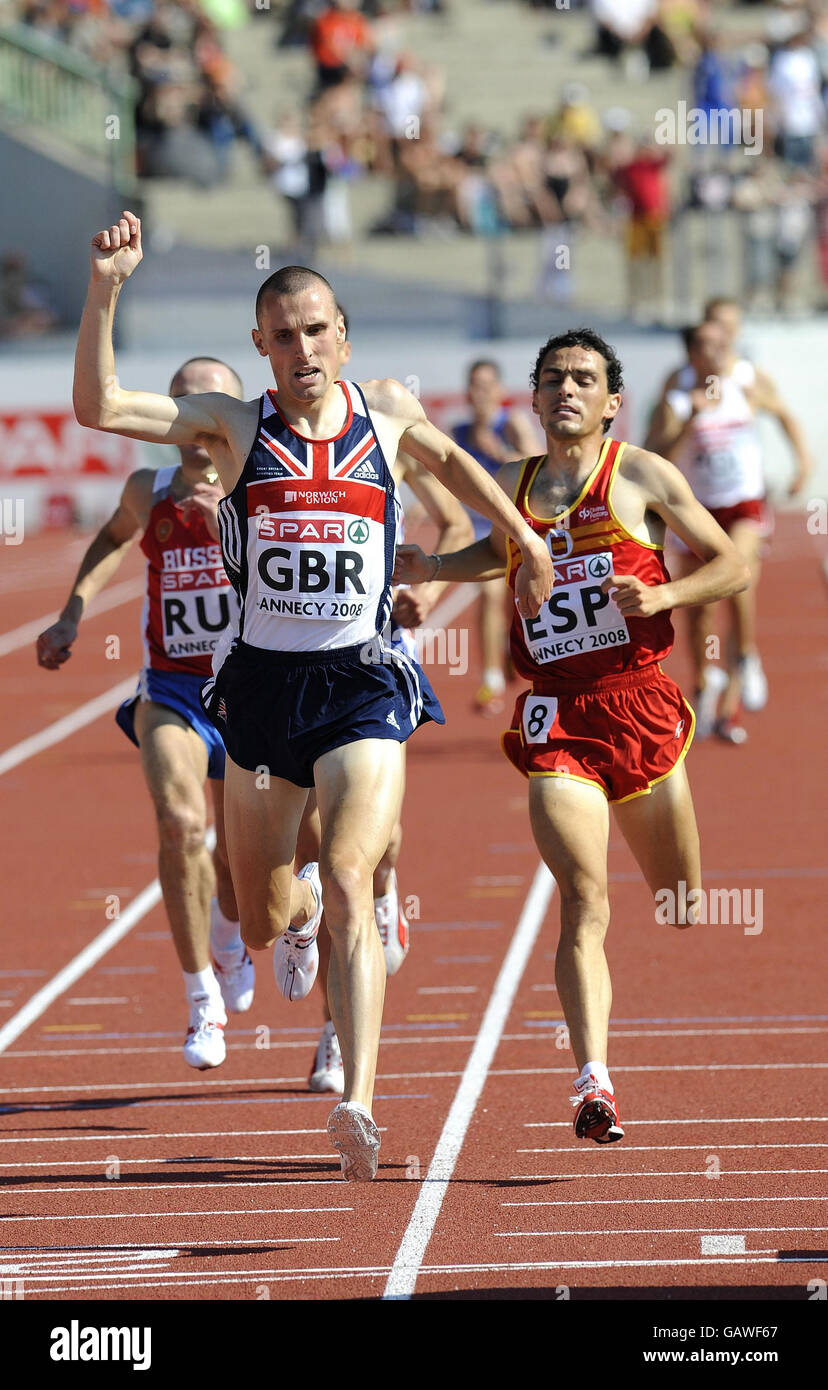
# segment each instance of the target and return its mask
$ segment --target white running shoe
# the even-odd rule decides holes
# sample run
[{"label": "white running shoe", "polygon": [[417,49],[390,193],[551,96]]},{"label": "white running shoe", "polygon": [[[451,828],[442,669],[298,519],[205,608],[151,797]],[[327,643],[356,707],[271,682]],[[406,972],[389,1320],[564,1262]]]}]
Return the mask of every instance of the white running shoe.
[{"label": "white running shoe", "polygon": [[310,1090],[318,1093],[329,1092],[342,1095],[344,1091],[344,1073],[341,1052],[333,1022],[329,1021],[325,1023],[317,1049],[313,1066],[309,1079]]},{"label": "white running shoe", "polygon": [[374,899],[374,914],[383,948],[387,976],[392,976],[398,971],[408,952],[410,943],[408,922],[399,904],[396,875],[393,869],[389,876],[391,884],[390,891],[381,897]]},{"label": "white running shoe", "polygon": [[255,973],[252,961],[246,949],[242,946],[241,951],[223,955],[221,961],[214,952],[213,959],[213,968],[218,981],[226,1008],[233,1013],[243,1013],[250,1009],[254,997]]},{"label": "white running shoe", "polygon": [[190,1022],[183,1050],[185,1060],[191,1067],[202,1070],[217,1067],[224,1062],[226,1055],[224,1032],[227,1019],[222,1000],[207,994],[199,994],[190,999]]},{"label": "white running shoe", "polygon": [[332,1112],[328,1119],[327,1130],[334,1147],[339,1151],[343,1178],[352,1181],[371,1181],[376,1175],[380,1142],[379,1131],[368,1110],[357,1102],[341,1102]]},{"label": "white running shoe", "polygon": [[317,936],[323,909],[321,884],[317,862],[311,862],[302,868],[296,877],[309,880],[316,903],[316,910],[311,920],[301,927],[290,927],[278,938],[273,949],[273,966],[277,984],[284,997],[291,1001],[306,997],[315,982],[319,963]]},{"label": "white running shoe", "polygon": [[768,698],[768,682],[764,672],[759,654],[754,652],[742,657],[739,664],[739,670],[741,681],[741,693],[742,703],[746,711],[755,712],[764,708]]},{"label": "white running shoe", "polygon": [[702,689],[696,692],[694,703],[696,718],[695,738],[702,739],[710,737],[713,731],[717,713],[719,698],[728,685],[728,676],[724,669],[712,663],[708,663],[703,674],[704,683]]}]

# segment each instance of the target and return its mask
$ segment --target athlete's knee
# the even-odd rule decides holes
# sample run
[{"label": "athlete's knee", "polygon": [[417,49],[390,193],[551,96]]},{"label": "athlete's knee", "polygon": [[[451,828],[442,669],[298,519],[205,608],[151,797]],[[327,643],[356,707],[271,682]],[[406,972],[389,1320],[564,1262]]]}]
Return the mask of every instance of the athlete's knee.
[{"label": "athlete's knee", "polygon": [[332,859],[325,857],[319,861],[327,923],[332,934],[346,929],[358,916],[361,910],[372,897],[372,872],[370,866],[361,855],[338,855]]},{"label": "athlete's knee", "polygon": [[204,817],[198,810],[183,803],[164,802],[156,806],[156,813],[160,843],[163,850],[184,855],[196,854],[203,849],[206,826]]},{"label": "athlete's knee", "polygon": [[602,940],[608,928],[610,917],[610,909],[606,890],[601,885],[589,882],[582,882],[566,890],[561,890],[561,938],[576,942],[597,938]]}]

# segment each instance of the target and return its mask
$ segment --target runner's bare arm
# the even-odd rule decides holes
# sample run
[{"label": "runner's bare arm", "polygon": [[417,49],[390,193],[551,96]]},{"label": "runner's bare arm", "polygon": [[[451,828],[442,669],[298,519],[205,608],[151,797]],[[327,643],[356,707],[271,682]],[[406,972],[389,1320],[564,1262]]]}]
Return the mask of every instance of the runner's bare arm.
[{"label": "runner's bare arm", "polygon": [[692,427],[693,414],[686,418],[681,418],[672,407],[665,393],[655,409],[644,445],[645,449],[666,458],[675,458]]},{"label": "runner's bare arm", "polygon": [[509,415],[505,431],[506,439],[520,459],[537,454],[540,448],[538,438],[529,418],[521,410],[512,410]]},{"label": "runner's bare arm", "polygon": [[[457,551],[441,554],[439,564],[435,555],[426,555],[417,545],[405,545],[397,547],[397,561],[394,576],[396,582],[418,583],[430,579],[438,569],[440,577],[448,582],[483,582],[504,577],[508,557],[506,538],[503,531],[493,526],[490,535]],[[495,480],[509,498],[513,494],[522,461],[503,464]]]},{"label": "runner's bare arm", "polygon": [[145,528],[151,501],[153,470],[141,469],[127,479],[118,505],[113,515],[92,540],[83,557],[69,596],[58,620],[38,636],[36,647],[38,664],[49,670],[59,669],[71,656],[71,647],[77,637],[80,621],[91,600],[103,589],[118,569],[138,534]]},{"label": "runner's bare arm", "polygon": [[750,573],[727,535],[694,495],[681,472],[666,460],[653,453],[638,449],[625,458],[625,474],[643,490],[647,508],[660,516],[665,523],[704,563],[691,575],[650,587],[634,576],[613,575],[602,586],[625,616],[648,616],[661,610],[707,603],[727,597],[748,588]]},{"label": "runner's bare arm", "polygon": [[116,225],[98,232],[91,242],[90,284],[80,326],[76,351],[73,402],[77,419],[85,426],[152,442],[179,444],[206,443],[212,438],[226,438],[226,418],[244,404],[220,393],[203,393],[174,399],[166,395],[123,390],[116,375],[112,336],[113,321],[120,289],[142,260],[140,220],[127,210]]},{"label": "runner's bare arm", "polygon": [[519,611],[526,617],[535,617],[551,593],[553,582],[552,562],[549,551],[523,519],[500,487],[470,455],[428,420],[418,400],[397,381],[388,379],[363,384],[369,406],[385,414],[396,423],[400,446],[431,472],[459,499],[479,512],[512,538],[522,552],[523,562],[517,579],[516,594]]},{"label": "runner's bare arm", "polygon": [[[461,548],[473,539],[473,528],[469,516],[459,501],[430,473],[412,455],[398,451],[395,469],[421,504],[438,531],[434,553],[452,552]],[[419,584],[414,589],[402,589],[395,599],[394,616],[401,625],[407,627],[419,625],[433,608],[446,586],[446,582],[438,580]]]},{"label": "runner's bare arm", "polygon": [[814,465],[803,430],[797,420],[781,397],[774,382],[764,371],[757,369],[753,397],[753,402],[757,409],[769,413],[775,417],[790,443],[796,462],[794,474],[789,484],[789,495],[793,495],[801,490],[813,470]]}]

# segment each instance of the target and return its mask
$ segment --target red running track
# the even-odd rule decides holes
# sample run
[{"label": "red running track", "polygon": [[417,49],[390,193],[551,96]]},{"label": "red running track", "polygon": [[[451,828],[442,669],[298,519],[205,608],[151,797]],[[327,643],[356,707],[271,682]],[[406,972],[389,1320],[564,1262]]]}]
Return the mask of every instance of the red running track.
[{"label": "red running track", "polygon": [[[763,931],[753,936],[734,923],[679,933],[656,925],[647,892],[619,836],[610,845],[613,917],[608,944],[615,993],[610,1059],[628,1133],[622,1145],[581,1145],[572,1134],[568,1095],[574,1070],[552,981],[558,906],[532,914],[537,857],[529,837],[524,784],[497,750],[498,726],[469,714],[474,678],[431,670],[449,725],[420,732],[411,744],[401,888],[420,897],[410,957],[388,988],[375,1113],[384,1135],[378,1179],[371,1187],[343,1183],[323,1129],[333,1099],[310,1094],[306,1082],[321,1016],[318,997],[291,1007],[279,997],[263,956],[252,1012],[230,1022],[227,1063],[217,1072],[196,1075],[182,1062],[183,993],[162,907],[155,907],[1,1051],[0,1182],[3,1192],[0,1279],[23,1282],[26,1299],[197,1299],[424,1297],[593,1297],[700,1296],[806,1298],[808,1281],[823,1276],[828,1218],[826,1163],[824,860],[819,808],[824,777],[818,751],[825,722],[825,588],[820,555],[800,516],[779,522],[761,590],[763,650],[772,696],[743,749],[699,744],[688,760],[704,844],[705,886],[763,891]],[[153,820],[134,751],[106,714],[7,771],[0,780],[7,825],[0,1029],[106,926],[109,894],[126,910],[155,876]],[[139,667],[138,603],[134,600],[88,620],[70,666],[58,675],[37,670],[29,644],[0,656],[6,749],[121,682]],[[0,635],[58,608],[84,541],[43,537],[6,552]],[[120,660],[106,659],[110,637],[120,637]],[[134,557],[118,582],[141,572]]]}]

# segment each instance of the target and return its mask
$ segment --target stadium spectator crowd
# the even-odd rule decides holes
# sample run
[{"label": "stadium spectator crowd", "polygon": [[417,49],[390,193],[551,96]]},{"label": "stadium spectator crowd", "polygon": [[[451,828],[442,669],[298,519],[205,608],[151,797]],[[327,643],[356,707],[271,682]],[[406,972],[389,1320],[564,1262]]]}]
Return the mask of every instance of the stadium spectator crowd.
[{"label": "stadium spectator crowd", "polygon": [[[761,118],[762,146],[752,159],[727,138],[677,152],[619,105],[602,110],[584,85],[569,80],[547,109],[528,113],[514,135],[473,122],[454,130],[445,113],[445,75],[400,47],[396,20],[401,11],[443,12],[442,0],[294,0],[280,6],[248,8],[242,0],[18,0],[23,22],[74,46],[104,65],[125,67],[135,79],[138,165],[141,176],[177,176],[208,187],[227,178],[234,143],[244,140],[291,212],[297,247],[310,256],[320,241],[348,243],[351,236],[349,182],[384,174],[392,186],[390,205],[372,229],[376,234],[491,234],[501,230],[537,229],[547,250],[542,284],[547,296],[563,300],[572,293],[572,276],[558,273],[556,250],[565,243],[571,257],[581,228],[625,234],[631,302],[659,291],[669,225],[687,209],[737,212],[743,229],[746,298],[750,307],[787,303],[795,266],[814,239],[828,289],[828,9],[818,0],[759,10],[751,33],[718,24],[723,6],[698,0],[585,0],[594,22],[592,53],[621,66],[626,79],[646,81],[650,71],[679,67],[688,105],[707,114],[730,108]],[[244,99],[244,78],[227,56],[222,31],[237,24],[271,22],[275,47],[304,46],[308,55],[309,92],[306,106],[251,113]]]}]

